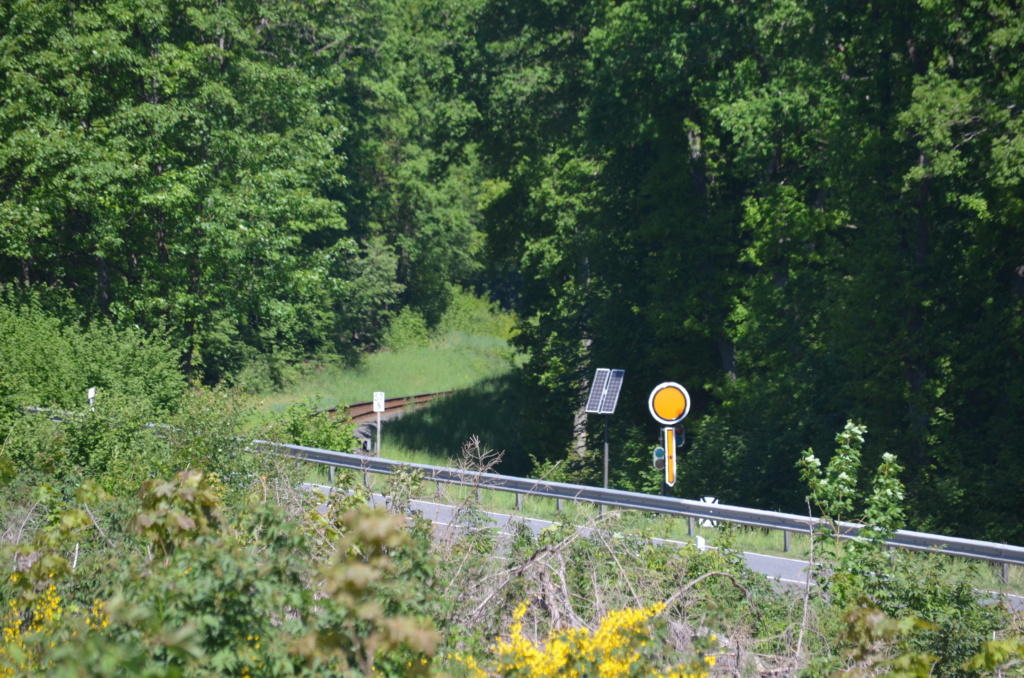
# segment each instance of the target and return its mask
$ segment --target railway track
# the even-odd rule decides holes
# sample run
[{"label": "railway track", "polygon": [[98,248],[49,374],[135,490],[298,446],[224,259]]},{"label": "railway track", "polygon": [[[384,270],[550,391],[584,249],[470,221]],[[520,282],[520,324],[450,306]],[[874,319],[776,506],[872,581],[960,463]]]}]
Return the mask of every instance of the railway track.
[{"label": "railway track", "polygon": [[[381,414],[382,419],[391,418],[400,413],[415,410],[428,404],[434,400],[454,393],[454,390],[385,399],[385,410]],[[331,419],[336,418],[339,411],[346,413],[353,422],[360,423],[376,422],[376,414],[373,410],[373,401],[367,401],[350,404],[342,407],[332,407],[323,411]]]}]

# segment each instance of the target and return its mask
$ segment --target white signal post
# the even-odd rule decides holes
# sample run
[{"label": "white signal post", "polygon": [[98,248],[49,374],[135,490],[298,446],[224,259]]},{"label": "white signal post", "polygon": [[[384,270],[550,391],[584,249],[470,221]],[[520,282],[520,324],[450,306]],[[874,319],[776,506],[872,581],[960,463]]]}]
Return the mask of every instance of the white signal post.
[{"label": "white signal post", "polygon": [[381,438],[381,415],[385,410],[385,392],[374,392],[373,399],[373,411],[377,414],[376,449],[376,453],[378,457],[380,456]]}]

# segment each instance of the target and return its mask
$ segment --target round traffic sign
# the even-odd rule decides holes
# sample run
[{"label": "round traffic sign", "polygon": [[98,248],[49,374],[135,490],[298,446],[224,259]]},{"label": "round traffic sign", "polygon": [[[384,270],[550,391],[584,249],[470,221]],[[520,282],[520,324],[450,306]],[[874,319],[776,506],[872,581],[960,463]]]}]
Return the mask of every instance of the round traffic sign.
[{"label": "round traffic sign", "polygon": [[649,409],[654,419],[660,423],[667,425],[672,425],[680,421],[687,416],[690,408],[690,397],[685,388],[674,382],[666,382],[657,386],[651,393],[649,399]]}]

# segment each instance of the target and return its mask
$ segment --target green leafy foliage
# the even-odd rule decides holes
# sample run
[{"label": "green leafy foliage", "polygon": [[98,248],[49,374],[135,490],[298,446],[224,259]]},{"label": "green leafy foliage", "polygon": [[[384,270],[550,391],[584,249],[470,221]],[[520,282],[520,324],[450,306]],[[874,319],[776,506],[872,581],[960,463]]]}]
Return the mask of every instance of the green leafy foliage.
[{"label": "green leafy foliage", "polygon": [[[973,676],[967,665],[988,636],[1006,625],[1006,610],[998,605],[986,605],[964,576],[950,573],[945,560],[916,558],[908,553],[887,553],[886,542],[903,522],[903,487],[898,478],[900,468],[893,455],[884,454],[869,492],[859,487],[856,479],[861,467],[860,450],[865,441],[866,428],[850,421],[836,437],[837,450],[824,471],[811,450],[804,451],[798,464],[811,492],[808,499],[823,511],[814,546],[816,580],[822,594],[836,607],[846,609],[847,630],[842,641],[850,647],[844,652],[848,662],[843,675],[867,675],[883,666],[902,676]],[[844,543],[840,516],[862,523],[858,536]]]},{"label": "green leafy foliage", "polygon": [[406,348],[427,346],[429,339],[428,329],[425,318],[420,314],[410,309],[406,309],[392,320],[384,339],[385,344],[389,349],[398,350]]},{"label": "green leafy foliage", "polygon": [[[66,560],[62,571],[46,570],[47,555],[11,577],[24,591],[18,600],[35,601],[35,581],[48,585],[65,576],[69,583],[51,587],[42,598],[58,606],[55,613],[28,635],[8,625],[19,643],[0,648],[0,671],[19,663],[45,669],[48,675],[206,675],[212,673],[339,676],[364,675],[374,670],[384,675],[415,675],[427,673],[438,637],[423,614],[426,590],[417,583],[430,570],[412,532],[405,529],[405,519],[359,507],[340,516],[340,537],[329,560],[320,563],[309,550],[305,532],[278,508],[253,501],[242,514],[225,506],[216,480],[191,470],[170,481],[154,479],[143,486],[132,524],[152,548],[148,552],[129,542],[118,546],[127,553],[110,553],[103,579],[93,582],[98,599],[91,603],[63,605],[53,591],[74,597],[74,583],[82,578]],[[56,552],[91,525],[66,510],[54,531],[42,530],[32,544],[38,548],[44,539]],[[82,657],[96,660],[83,665]]]},{"label": "green leafy foliage", "polygon": [[323,349],[345,352],[378,343],[400,295],[436,322],[451,299],[450,288],[477,270],[473,155],[463,142],[465,126],[475,113],[453,90],[454,66],[461,50],[450,41],[466,28],[465,21],[437,22],[436,12],[462,10],[446,6],[407,8],[392,2],[313,6],[284,3],[160,2],[140,4],[98,2],[65,8],[58,2],[9,5],[0,15],[0,183],[0,277],[26,285],[40,283],[68,290],[87,317],[167,331],[186,371],[214,383],[256,360],[276,369]]},{"label": "green leafy foliage", "polygon": [[346,452],[356,448],[357,442],[354,434],[355,426],[354,422],[341,420],[342,414],[336,413],[336,418],[332,418],[315,406],[318,398],[314,397],[303,402],[290,405],[281,416],[271,421],[262,432],[263,437],[273,441],[322,449]]}]

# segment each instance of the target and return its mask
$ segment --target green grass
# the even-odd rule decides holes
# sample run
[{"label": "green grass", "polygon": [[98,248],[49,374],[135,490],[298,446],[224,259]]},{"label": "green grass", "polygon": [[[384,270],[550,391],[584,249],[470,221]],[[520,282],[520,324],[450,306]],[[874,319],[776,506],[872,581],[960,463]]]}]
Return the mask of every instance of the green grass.
[{"label": "green grass", "polygon": [[261,409],[280,412],[293,403],[310,400],[323,408],[372,400],[374,391],[384,391],[388,398],[426,393],[465,389],[484,380],[508,373],[513,366],[515,357],[506,340],[498,337],[454,332],[427,346],[382,351],[368,355],[356,366],[329,364],[310,369],[306,375],[285,386],[284,390],[260,394]]}]

